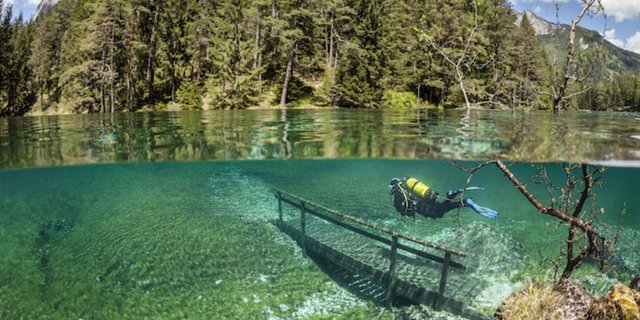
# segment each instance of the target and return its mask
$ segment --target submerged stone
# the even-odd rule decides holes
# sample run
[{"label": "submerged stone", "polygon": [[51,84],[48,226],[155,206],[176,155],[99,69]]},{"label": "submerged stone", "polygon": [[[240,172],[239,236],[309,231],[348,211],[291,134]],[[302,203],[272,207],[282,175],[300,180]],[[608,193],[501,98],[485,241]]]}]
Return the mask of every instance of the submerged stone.
[{"label": "submerged stone", "polygon": [[559,309],[559,313],[562,319],[584,319],[591,305],[595,302],[595,298],[588,292],[584,288],[570,280],[563,279],[555,286],[554,291],[560,294],[564,297],[564,301],[562,305]]},{"label": "submerged stone", "polygon": [[587,319],[592,320],[606,320],[611,319],[632,320],[636,320],[640,319],[640,311],[638,305],[638,301],[640,301],[640,293],[632,289],[621,283],[617,283],[599,300],[592,305],[587,316]]}]

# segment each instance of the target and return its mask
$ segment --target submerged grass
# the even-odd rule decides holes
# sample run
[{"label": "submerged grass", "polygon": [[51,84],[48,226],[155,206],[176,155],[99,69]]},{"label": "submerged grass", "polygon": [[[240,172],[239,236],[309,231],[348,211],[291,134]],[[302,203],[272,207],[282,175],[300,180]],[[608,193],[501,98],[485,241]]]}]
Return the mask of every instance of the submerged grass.
[{"label": "submerged grass", "polygon": [[[218,212],[226,209],[225,202],[233,199],[216,199],[210,207],[208,201],[190,201],[193,195],[181,195],[179,191],[187,181],[173,178],[174,185],[147,186],[138,174],[127,178],[115,177],[110,184],[90,190],[112,198],[108,201],[92,202],[93,197],[55,195],[32,201],[17,195],[4,199],[1,225],[4,238],[0,248],[4,254],[0,268],[0,319],[27,318],[67,319],[72,318],[209,318],[216,315],[245,319],[287,316],[311,294],[326,291],[332,284],[318,267],[299,258],[299,250],[291,241],[275,231],[273,225],[243,218],[242,213]],[[58,204],[73,203],[79,216],[72,220],[69,207]],[[89,170],[85,177],[104,174]],[[132,174],[136,168],[128,168],[122,172]],[[126,186],[130,188],[123,192],[113,192]],[[206,197],[206,193],[196,192],[195,196]],[[229,193],[230,198],[243,195]],[[257,207],[265,204],[251,203]]]},{"label": "submerged grass", "polygon": [[[301,256],[299,247],[268,222],[277,216],[276,204],[269,186],[276,186],[314,201],[393,229],[427,239],[446,230],[456,230],[480,221],[520,242],[527,254],[524,270],[509,277],[515,282],[548,274],[548,267],[540,264],[539,252],[555,258],[566,233],[532,210],[519,194],[489,171],[478,174],[474,183],[487,189],[473,194],[478,203],[495,208],[501,213],[499,219],[488,221],[466,210],[440,220],[410,219],[397,216],[390,207],[387,184],[391,178],[410,175],[419,177],[441,192],[464,184],[466,176],[445,163],[432,161],[334,160],[330,161],[298,161],[223,163],[186,163],[74,167],[0,172],[0,308],[0,319],[31,318],[67,319],[72,318],[215,318],[219,316],[244,319],[264,318],[363,319],[392,316],[373,306],[358,302],[342,304],[325,314],[304,308],[332,295],[324,304],[344,301],[329,278],[314,264]],[[628,190],[629,186],[613,185],[612,193],[602,193],[605,204],[620,204],[621,189]],[[526,167],[519,172],[527,175],[532,169]]]}]

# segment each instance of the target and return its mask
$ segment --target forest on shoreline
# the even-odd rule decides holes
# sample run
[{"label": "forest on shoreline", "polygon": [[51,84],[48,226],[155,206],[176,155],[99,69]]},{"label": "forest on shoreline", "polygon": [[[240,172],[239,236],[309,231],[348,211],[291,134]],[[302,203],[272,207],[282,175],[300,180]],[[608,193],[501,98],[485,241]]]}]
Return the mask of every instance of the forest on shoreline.
[{"label": "forest on shoreline", "polygon": [[[438,1],[380,0],[342,0],[320,1],[296,0],[228,0],[217,2],[202,0],[61,0],[52,11],[26,24],[20,16],[14,17],[9,4],[3,12],[0,24],[0,115],[108,112],[177,109],[239,109],[257,106],[296,106],[305,105],[362,108],[455,107],[466,105],[482,108],[550,109],[554,86],[559,77],[560,67],[552,66],[526,15],[520,20],[507,0],[446,0]],[[568,106],[605,110],[640,105],[640,77],[626,74],[609,81],[587,86],[592,90],[564,103]],[[568,88],[576,93],[588,85],[582,84]]]}]

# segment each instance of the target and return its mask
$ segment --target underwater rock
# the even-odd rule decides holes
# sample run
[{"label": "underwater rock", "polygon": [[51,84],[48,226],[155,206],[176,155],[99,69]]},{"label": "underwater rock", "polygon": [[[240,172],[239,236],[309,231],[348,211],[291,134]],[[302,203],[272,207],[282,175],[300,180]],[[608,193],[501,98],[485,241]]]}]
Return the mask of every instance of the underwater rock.
[{"label": "underwater rock", "polygon": [[558,313],[561,319],[576,319],[574,320],[584,319],[591,305],[596,301],[594,297],[582,287],[570,280],[564,279],[555,285],[554,291],[560,294],[564,297],[564,302],[560,307]]},{"label": "underwater rock", "polygon": [[614,284],[603,297],[597,300],[581,286],[570,280],[562,280],[554,286],[543,283],[531,283],[509,296],[500,306],[495,313],[495,317],[502,320],[521,319],[558,319],[581,320],[609,320],[613,319],[628,320],[640,320],[639,304],[640,300],[640,293],[620,283]]},{"label": "underwater rock", "polygon": [[616,283],[602,298],[595,303],[593,303],[587,315],[587,319],[592,320],[607,320],[611,319],[632,320],[636,320],[640,319],[640,311],[638,305],[638,301],[640,301],[640,293],[620,283]]},{"label": "underwater rock", "polygon": [[630,283],[630,288],[631,288],[638,291],[639,289],[640,291],[640,274],[638,274]]},{"label": "underwater rock", "polygon": [[496,319],[505,320],[523,320],[554,319],[562,319],[562,308],[567,303],[565,297],[559,292],[555,290],[552,284],[537,282],[529,282],[520,289],[514,292],[506,299],[502,303],[496,311],[494,315]]},{"label": "underwater rock", "polygon": [[468,254],[464,261],[468,271],[480,275],[486,275],[503,273],[507,271],[520,270],[524,269],[524,263],[526,256],[525,251],[522,245],[516,241],[509,235],[485,223],[479,222],[478,221],[453,231],[444,231],[450,233],[442,238],[441,244],[464,251]]}]

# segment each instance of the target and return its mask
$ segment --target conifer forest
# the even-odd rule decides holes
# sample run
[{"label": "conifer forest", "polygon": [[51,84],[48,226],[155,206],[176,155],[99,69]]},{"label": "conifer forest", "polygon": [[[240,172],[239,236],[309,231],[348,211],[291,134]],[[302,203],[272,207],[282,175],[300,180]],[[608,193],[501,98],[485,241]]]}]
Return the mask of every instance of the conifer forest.
[{"label": "conifer forest", "polygon": [[[561,68],[553,65],[526,16],[519,18],[507,0],[334,0],[320,1],[298,0],[132,0],[61,0],[50,12],[30,21],[13,13],[11,7],[0,0],[1,7],[5,7],[0,20],[0,114],[122,112],[144,110],[183,109],[237,109],[266,106],[277,107],[312,105],[348,108],[400,108],[416,106],[438,107],[523,108],[549,109],[551,104],[552,88]],[[568,108],[606,109],[640,105],[640,76],[617,74],[590,86],[590,91],[564,102]],[[586,83],[568,88],[578,93]]]}]

